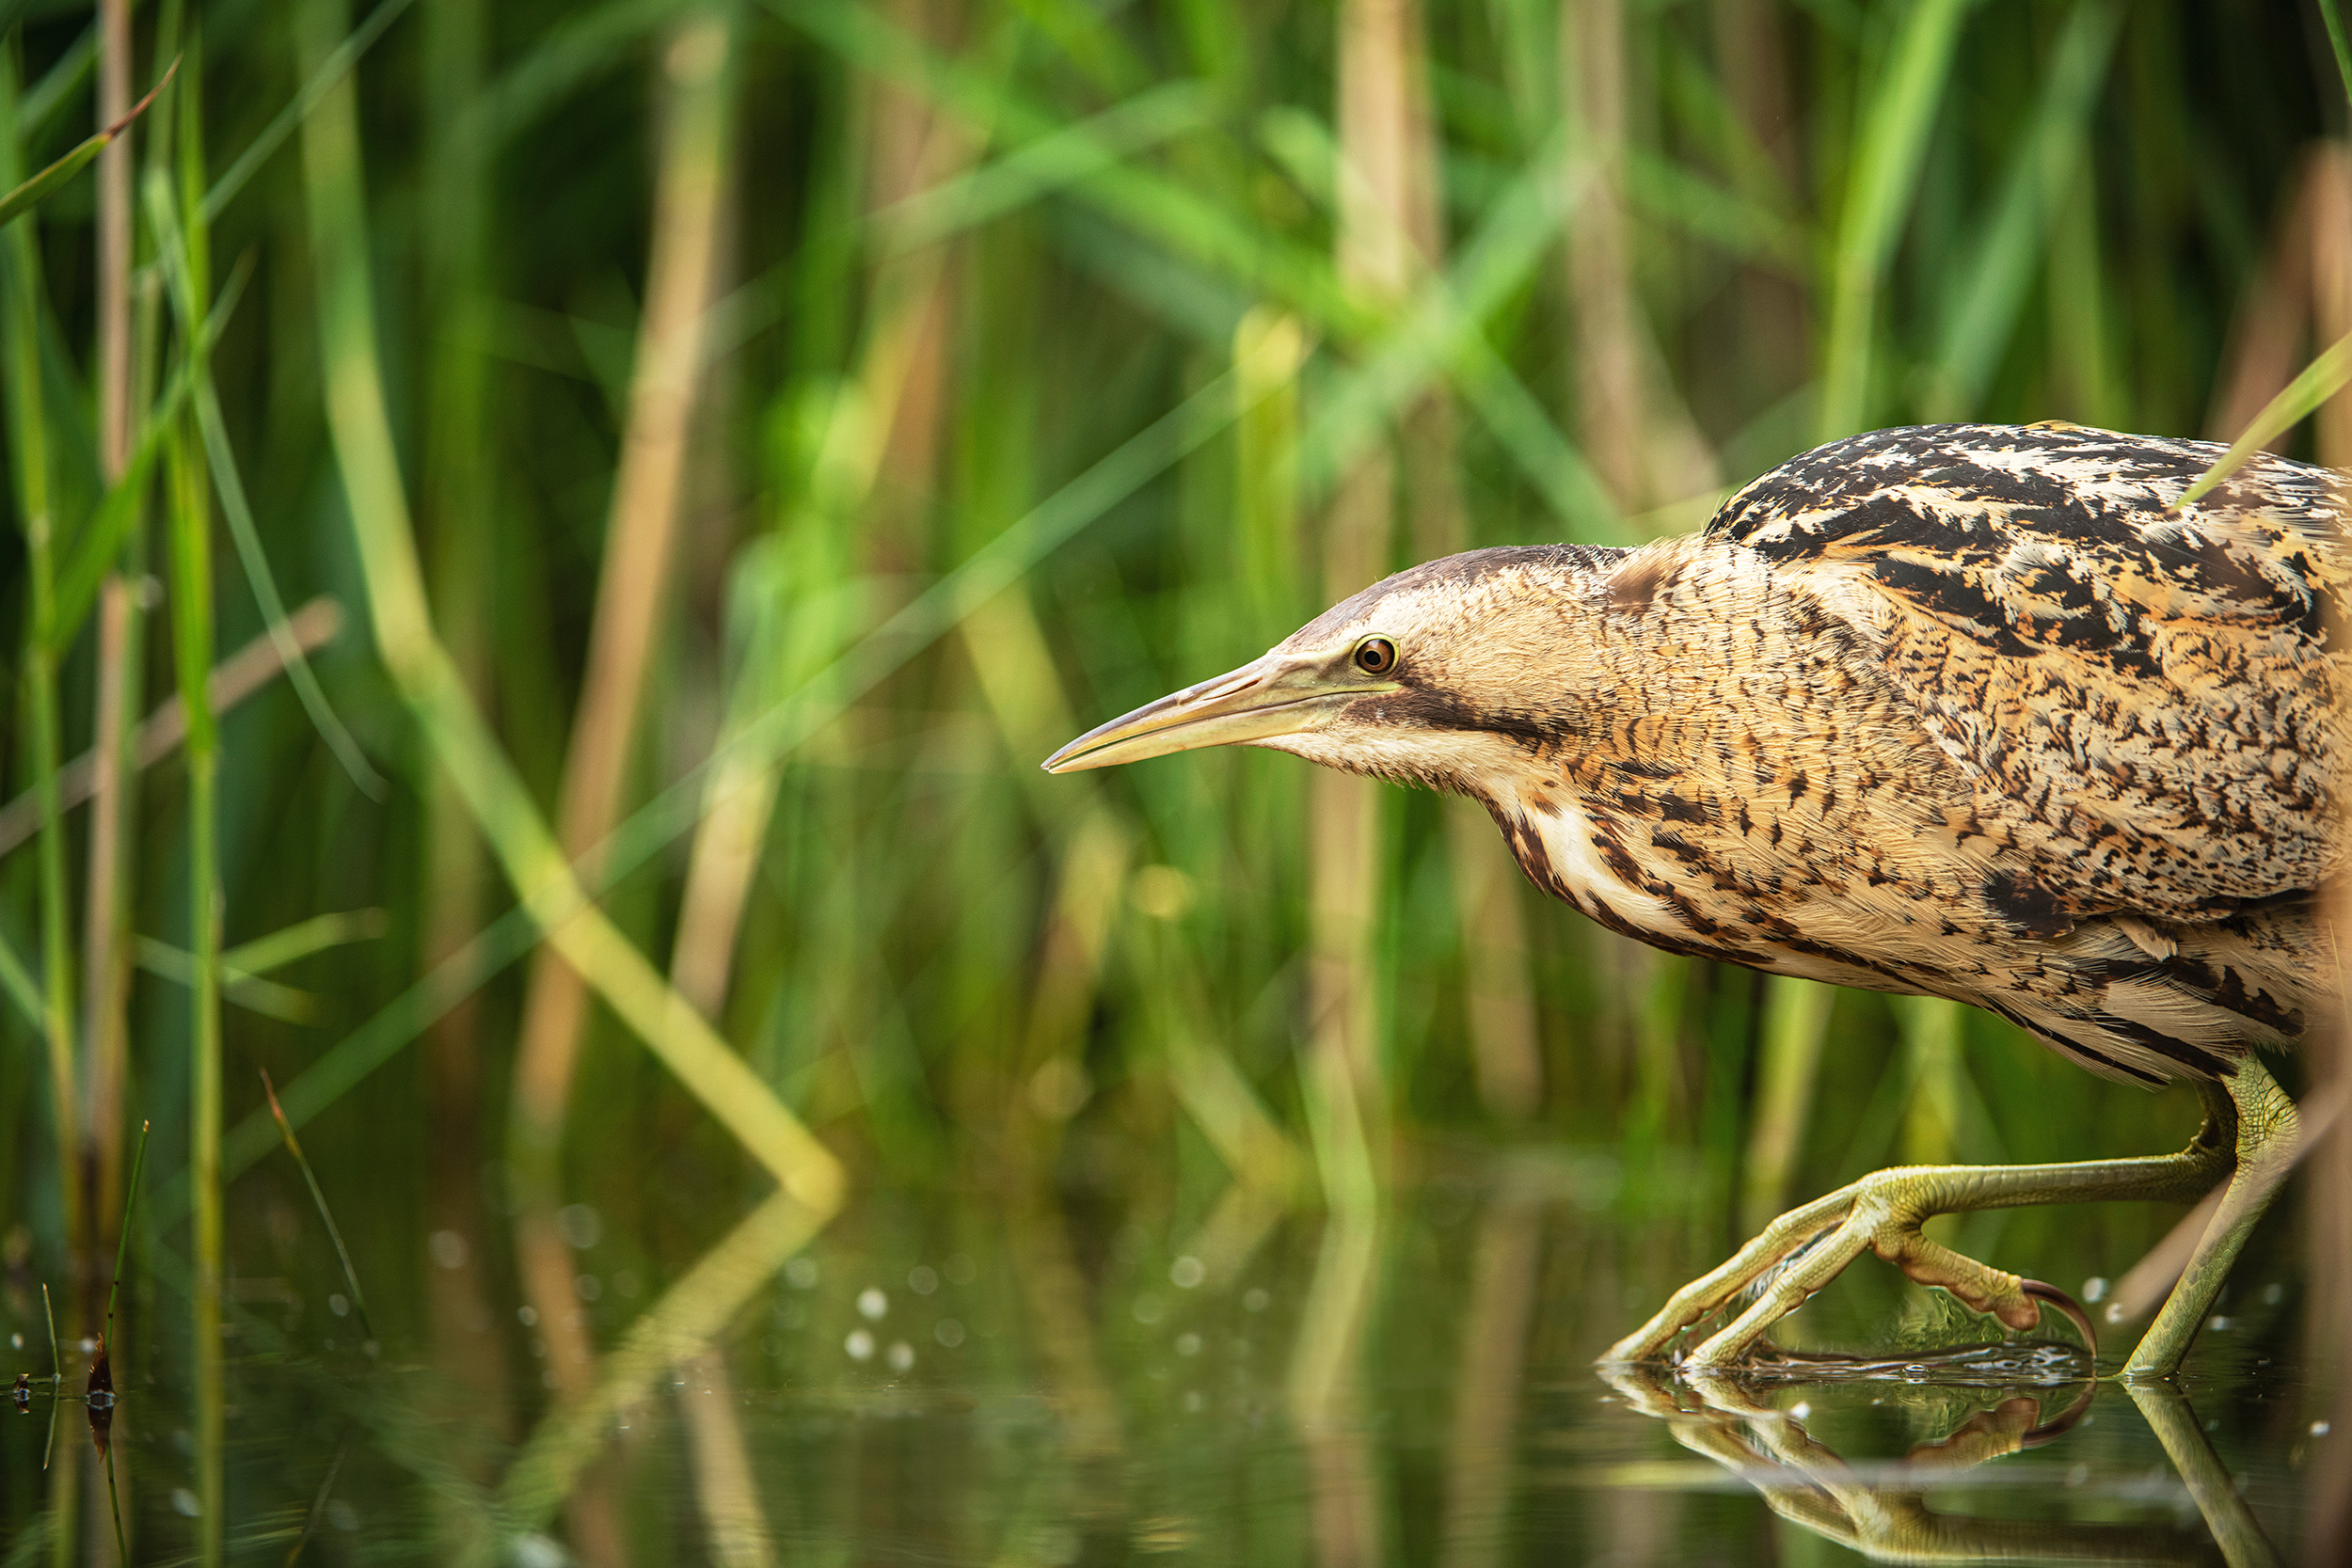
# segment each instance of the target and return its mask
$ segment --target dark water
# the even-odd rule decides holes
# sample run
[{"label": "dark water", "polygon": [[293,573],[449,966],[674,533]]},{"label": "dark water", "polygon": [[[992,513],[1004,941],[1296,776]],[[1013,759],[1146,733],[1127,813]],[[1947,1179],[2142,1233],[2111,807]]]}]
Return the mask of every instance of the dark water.
[{"label": "dark water", "polygon": [[[1897,1347],[1873,1371],[1788,1363],[1768,1375],[1698,1383],[1590,1364],[1713,1244],[1711,1229],[1632,1215],[1607,1154],[1437,1159],[1374,1213],[1297,1212],[1231,1188],[1188,1211],[1139,1214],[968,1194],[867,1194],[813,1241],[784,1200],[715,1219],[704,1237],[621,1235],[584,1208],[555,1216],[596,1363],[568,1370],[589,1395],[558,1402],[560,1340],[528,1308],[505,1236],[421,1235],[416,1274],[369,1286],[385,1337],[369,1355],[329,1251],[288,1235],[288,1272],[234,1282],[225,1455],[230,1561],[341,1561],[1060,1564],[1137,1560],[1284,1564],[1714,1563],[2296,1560],[2305,1525],[2303,1476],[2327,1443],[2324,1396],[2296,1373],[2302,1313],[2292,1222],[2264,1231],[2178,1387],[2155,1393],[2093,1381],[2065,1333],[1965,1353],[1999,1334],[1867,1259],[1789,1323],[1791,1342]],[[184,1560],[199,1488],[178,1293],[159,1280],[149,1351],[123,1383],[112,1458],[135,1561]],[[7,1429],[8,1561],[49,1560],[65,1528],[67,1560],[117,1560],[102,1479],[72,1403],[45,1475],[46,1396]],[[2089,1220],[2034,1243],[2102,1263],[2106,1234]],[[47,1370],[36,1293],[19,1363]]]}]

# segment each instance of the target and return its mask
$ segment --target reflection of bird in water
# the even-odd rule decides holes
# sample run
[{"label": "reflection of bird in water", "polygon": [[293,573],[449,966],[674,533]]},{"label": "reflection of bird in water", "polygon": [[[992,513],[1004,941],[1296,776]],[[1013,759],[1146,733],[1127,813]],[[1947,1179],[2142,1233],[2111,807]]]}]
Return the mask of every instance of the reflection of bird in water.
[{"label": "reflection of bird in water", "polygon": [[2327,471],[2260,456],[2195,505],[2171,509],[2217,448],[2045,425],[1924,427],[1858,436],[1798,457],[1732,498],[1703,534],[1624,550],[1566,546],[1471,551],[1400,573],[1325,612],[1254,663],[1138,709],[1072,742],[1045,764],[1059,772],[1236,741],[1481,800],[1534,882],[1613,929],[1668,949],[1838,984],[1950,997],[1999,1013],[2097,1072],[2140,1083],[2196,1080],[2209,1106],[2199,1138],[2177,1156],[2016,1167],[1919,1167],[1877,1173],[1782,1218],[1611,1353],[1619,1360],[1651,1357],[1761,1279],[1757,1301],[1689,1354],[1699,1364],[1727,1363],[1867,1248],[2020,1329],[2037,1317],[2031,1284],[1929,1243],[1918,1226],[1935,1212],[2061,1201],[2190,1197],[2230,1174],[2224,1205],[2130,1365],[2159,1373],[2176,1365],[2295,1149],[2295,1109],[2253,1053],[2294,1041],[2335,1003],[2318,896],[2342,862],[2333,599],[2352,568],[2344,499]]}]

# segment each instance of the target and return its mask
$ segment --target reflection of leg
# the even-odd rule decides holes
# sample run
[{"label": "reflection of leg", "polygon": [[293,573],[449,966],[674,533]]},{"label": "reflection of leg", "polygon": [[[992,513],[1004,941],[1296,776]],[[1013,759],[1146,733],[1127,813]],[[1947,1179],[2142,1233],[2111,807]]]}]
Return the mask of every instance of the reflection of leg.
[{"label": "reflection of leg", "polygon": [[1992,1312],[2013,1328],[2029,1328],[2040,1311],[2026,1282],[1926,1240],[1918,1227],[1933,1214],[2062,1202],[2194,1197],[2228,1168],[2233,1109],[2230,1097],[2209,1092],[2207,1120],[2188,1148],[2177,1155],[2044,1165],[1909,1167],[1880,1171],[1780,1217],[1726,1263],[1679,1291],[1655,1318],[1610,1350],[1605,1360],[1629,1361],[1657,1357],[1682,1332],[1730,1303],[1741,1291],[1764,1281],[1757,1302],[1692,1353],[1690,1359],[1700,1366],[1726,1364],[1742,1355],[1770,1325],[1803,1304],[1867,1249],[1896,1264],[1918,1283],[1943,1287],[1977,1310]]},{"label": "reflection of leg", "polygon": [[2169,1376],[2177,1366],[2215,1299],[2233,1261],[2295,1162],[2298,1148],[2297,1115],[2294,1102],[2251,1055],[2225,1084],[2236,1114],[2236,1164],[2220,1202],[2180,1279],[2124,1369],[2126,1377]]},{"label": "reflection of leg", "polygon": [[2280,1560],[2200,1428],[2192,1409],[2176,1387],[2156,1382],[2126,1380],[2125,1386],[2150,1424],[2181,1476],[2230,1568],[2277,1568]]}]

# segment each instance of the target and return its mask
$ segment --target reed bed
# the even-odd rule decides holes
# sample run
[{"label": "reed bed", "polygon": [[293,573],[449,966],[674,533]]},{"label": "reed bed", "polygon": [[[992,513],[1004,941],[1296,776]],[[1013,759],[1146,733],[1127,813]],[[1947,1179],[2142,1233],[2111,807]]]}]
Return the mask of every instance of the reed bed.
[{"label": "reed bed", "polygon": [[[54,181],[0,234],[1,541],[9,847],[0,863],[0,1221],[74,1336],[96,1323],[129,1126],[155,1126],[116,1377],[189,1379],[185,1414],[122,1408],[122,1431],[190,1429],[194,1527],[134,1492],[129,1517],[219,1561],[238,1484],[222,1438],[241,1314],[229,1282],[277,1273],[301,1194],[272,1153],[297,1127],[383,1344],[426,1346],[453,1374],[437,1404],[523,1448],[420,1457],[479,1518],[553,1517],[583,1560],[614,1561],[627,1520],[598,1515],[591,1435],[828,1225],[891,1192],[996,1196],[1070,1387],[1088,1386],[1064,1211],[1147,1227],[1331,1211],[1309,1312],[1334,1336],[1290,1389],[1298,1420],[1344,1426],[1345,1363],[1366,1341],[1384,1207],[1459,1147],[1590,1151],[1614,1204],[1671,1243],[1627,1269],[1661,1285],[1761,1212],[1891,1159],[2009,1159],[2155,1149],[2194,1121],[2193,1104],[2090,1080],[1985,1016],[1776,982],[1633,948],[1532,893],[1474,813],[1252,752],[1048,780],[1037,760],[1094,721],[1251,657],[1333,598],[1413,560],[1475,545],[1639,539],[1697,527],[1728,491],[1820,438],[1923,420],[2058,420],[2229,439],[2352,326],[2352,179],[2331,8],[2026,0],[1164,4],[910,0],[304,0],[77,6],[0,6],[0,188],[54,164],[178,71],[87,171]],[[583,1212],[644,1247],[644,1313],[583,1313],[571,1296]],[[2296,454],[2352,465],[2352,399],[2261,436]],[[1974,1220],[2026,1260],[2060,1234],[2030,1213]],[[1532,1279],[1526,1234],[1500,1221],[1480,1268]],[[2127,1208],[2096,1220],[2129,1252],[2173,1217]],[[518,1292],[539,1329],[466,1329]]]}]

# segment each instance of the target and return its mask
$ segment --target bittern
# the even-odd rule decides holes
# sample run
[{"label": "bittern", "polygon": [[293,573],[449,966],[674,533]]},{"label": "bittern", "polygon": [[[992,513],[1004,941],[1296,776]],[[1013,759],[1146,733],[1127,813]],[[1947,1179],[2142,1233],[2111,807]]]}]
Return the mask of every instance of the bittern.
[{"label": "bittern", "polygon": [[2219,1207],[2126,1370],[2162,1375],[2175,1368],[2296,1149],[2296,1110],[2258,1057],[2332,1022],[2339,999],[2323,893],[2344,867],[2344,656],[2334,603],[2352,567],[2345,491],[2328,471],[2260,455],[2193,504],[2180,500],[2218,448],[2048,423],[1933,426],[1868,434],[1813,450],[1746,485],[1696,534],[1624,549],[1571,546],[1477,550],[1410,568],[1340,602],[1250,664],[1139,708],[1071,742],[1043,765],[1057,773],[1237,742],[1482,801],[1534,882],[1610,928],[1667,950],[1837,985],[1949,998],[1998,1014],[2095,1072],[2149,1085],[2191,1079],[2207,1105],[2198,1136],[2175,1155],[2002,1167],[1921,1166],[1880,1171],[1787,1214],[1611,1350],[1610,1360],[1657,1359],[1752,1287],[1755,1301],[1681,1354],[1699,1366],[1727,1365],[1867,1249],[2019,1331],[2035,1323],[2044,1288],[1926,1240],[1920,1224],[1936,1213],[2068,1201],[2194,1198],[2227,1178]]}]

